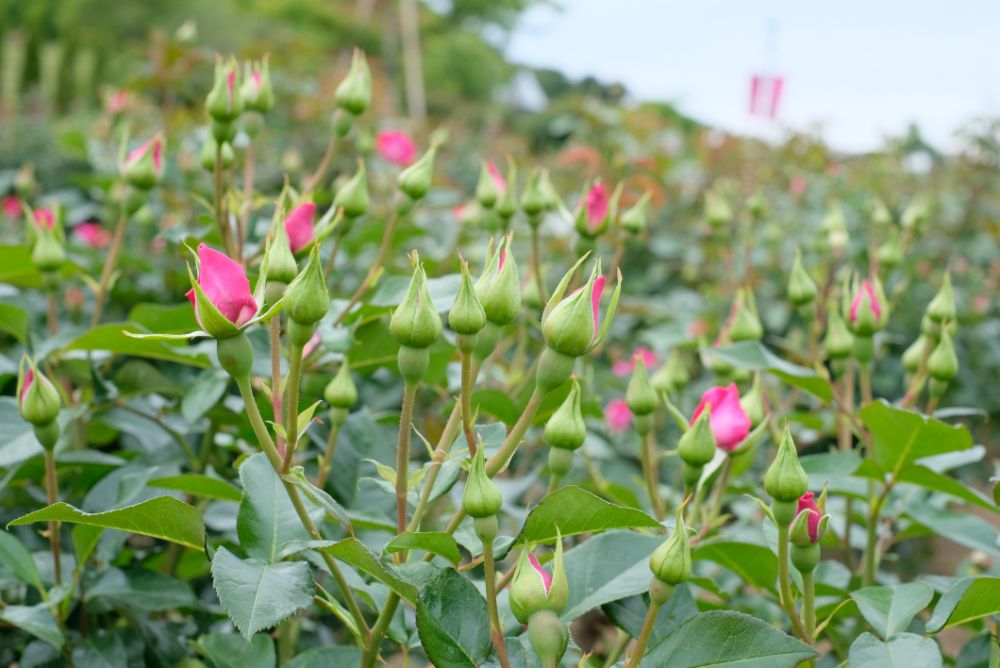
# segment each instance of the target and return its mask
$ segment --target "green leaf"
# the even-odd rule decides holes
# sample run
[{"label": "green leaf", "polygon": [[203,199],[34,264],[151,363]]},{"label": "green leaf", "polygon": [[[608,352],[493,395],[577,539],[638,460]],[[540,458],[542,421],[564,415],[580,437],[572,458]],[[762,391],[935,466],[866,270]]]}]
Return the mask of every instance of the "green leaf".
[{"label": "green leaf", "polygon": [[430,661],[436,666],[462,667],[475,668],[485,661],[491,649],[490,632],[486,602],[475,586],[467,579],[452,569],[442,569],[423,587],[417,603],[416,620],[419,637]]},{"label": "green leaf", "polygon": [[42,278],[40,273],[35,267],[32,261],[30,248],[25,245],[1,245],[0,250],[0,283],[7,283],[21,287],[32,288],[42,288]]},{"label": "green leaf", "polygon": [[897,477],[898,482],[914,484],[927,489],[959,498],[994,512],[1000,511],[992,502],[975,489],[952,478],[915,463],[902,471]]},{"label": "green leaf", "polygon": [[860,411],[861,420],[871,433],[873,444],[873,455],[875,463],[884,471],[897,475],[907,467],[922,458],[971,448],[973,444],[971,435],[965,427],[952,425],[909,411],[893,407],[881,400],[867,405]]},{"label": "green leaf", "polygon": [[570,591],[567,607],[561,615],[564,620],[572,620],[589,611],[611,601],[647,591],[651,577],[648,564],[650,555],[664,540],[659,536],[650,536],[622,530],[614,530],[594,537],[566,552],[564,564]]},{"label": "green leaf", "polygon": [[22,582],[41,590],[42,584],[36,565],[30,552],[15,536],[5,531],[0,531],[0,571],[6,571]]},{"label": "green leaf", "polygon": [[107,632],[89,636],[85,644],[75,647],[73,653],[73,664],[75,668],[117,668],[128,665],[128,659],[124,644],[119,635]]},{"label": "green leaf", "polygon": [[827,402],[832,401],[832,391],[826,380],[820,377],[811,369],[793,364],[777,356],[758,341],[743,341],[727,346],[703,348],[702,352],[718,358],[739,369],[768,371],[788,384],[803,390]]},{"label": "green leaf", "polygon": [[145,569],[136,569],[125,572],[116,568],[111,568],[102,572],[99,578],[85,592],[87,600],[103,598],[122,608],[139,610],[147,612],[156,612],[185,607],[197,607],[197,600],[187,583],[162,573]]},{"label": "green leaf", "polygon": [[64,637],[51,612],[44,604],[35,606],[8,605],[0,610],[0,620],[16,626],[48,643],[57,649],[61,649],[64,643]]},{"label": "green leaf", "polygon": [[86,513],[68,504],[61,502],[27,514],[11,522],[8,526],[17,526],[40,522],[55,521],[80,524],[108,529],[114,529],[161,539],[200,551],[204,549],[205,529],[201,515],[194,507],[172,497],[162,496],[133,505],[101,513]]},{"label": "green leaf", "polygon": [[320,551],[329,554],[335,558],[348,564],[384,584],[411,604],[415,604],[418,596],[417,588],[399,576],[392,565],[379,560],[365,545],[355,538],[348,538],[332,544],[323,544],[314,548]]},{"label": "green leaf", "polygon": [[520,533],[515,540],[514,545],[549,542],[556,540],[558,529],[563,537],[587,533],[593,533],[615,528],[660,527],[659,523],[653,518],[641,511],[611,503],[577,486],[570,485],[561,488],[545,496],[536,507],[531,510]]},{"label": "green leaf", "polygon": [[402,551],[416,549],[432,553],[443,557],[451,563],[456,565],[461,559],[461,553],[457,542],[451,534],[441,531],[428,531],[426,532],[405,532],[394,537],[385,547],[385,553],[391,554]]},{"label": "green leaf", "polygon": [[203,474],[181,474],[181,475],[156,478],[147,482],[147,486],[178,491],[194,496],[198,496],[212,499],[239,502],[242,498],[242,492],[232,484],[224,480]]},{"label": "green leaf", "polygon": [[310,649],[297,655],[289,662],[284,664],[284,668],[330,668],[336,666],[349,666],[360,665],[361,653],[358,648],[347,646],[325,646]]},{"label": "green leaf", "polygon": [[241,560],[223,547],[219,547],[212,560],[212,573],[213,583],[221,604],[236,626],[248,641],[256,632],[274,627],[283,620],[312,603],[314,594],[314,580],[309,566],[305,561],[266,563],[253,559]]},{"label": "green leaf", "polygon": [[29,332],[29,320],[28,313],[20,307],[10,304],[0,303],[0,331],[9,335],[18,341],[23,343],[27,340]]},{"label": "green leaf", "polygon": [[174,305],[143,303],[136,305],[129,313],[128,320],[141,326],[150,332],[171,333],[182,333],[191,331],[199,328],[194,314],[194,310],[189,301],[185,300],[184,302]]},{"label": "green leaf", "polygon": [[932,633],[936,633],[946,628],[963,624],[987,616],[1000,614],[1000,577],[968,577],[957,581],[939,600],[927,625],[927,630]]},{"label": "green leaf", "polygon": [[340,523],[352,536],[355,532],[347,510],[331,497],[328,493],[314,485],[306,479],[302,466],[295,466],[284,476],[285,480],[299,487],[308,498],[319,507],[323,509],[330,518]]},{"label": "green leaf", "polygon": [[81,350],[85,351],[100,350],[118,354],[177,362],[184,364],[203,367],[211,367],[211,362],[206,354],[193,352],[186,346],[169,345],[161,341],[129,337],[126,332],[142,334],[132,323],[109,323],[89,330],[65,346],[64,351]]},{"label": "green leaf", "polygon": [[728,666],[743,668],[792,668],[802,661],[817,656],[816,650],[765,622],[745,614],[731,611],[708,611],[689,619],[657,645],[639,663],[644,668],[702,668]]},{"label": "green leaf", "polygon": [[907,628],[915,615],[926,607],[933,597],[933,589],[928,585],[919,581],[891,586],[874,586],[852,591],[851,596],[857,604],[859,611],[883,639],[888,639]]},{"label": "green leaf", "polygon": [[276,664],[276,654],[272,638],[266,634],[256,634],[249,643],[243,637],[231,634],[213,634],[201,636],[195,644],[196,648],[217,668],[273,668]]},{"label": "green leaf", "polygon": [[[656,645],[683,623],[698,614],[698,608],[687,583],[676,586],[668,601],[660,608],[649,639],[650,645]],[[634,637],[639,637],[648,609],[648,598],[639,594],[605,604],[602,609],[614,623]]]},{"label": "green leaf", "polygon": [[872,634],[866,632],[859,636],[852,644],[849,651],[848,664],[851,668],[940,668],[943,664],[939,647],[933,639],[910,633],[900,633],[887,642],[884,642]]},{"label": "green leaf", "polygon": [[903,514],[941,537],[974,550],[980,550],[1000,558],[1000,547],[997,543],[997,529],[988,521],[971,513],[965,512],[958,512],[943,508],[938,508],[922,502],[911,501],[905,505]]},{"label": "green leaf", "polygon": [[693,559],[713,561],[733,571],[747,582],[755,586],[773,591],[776,583],[778,565],[777,558],[770,548],[762,545],[743,542],[722,541],[701,543],[693,552]]},{"label": "green leaf", "polygon": [[282,482],[263,453],[258,453],[246,459],[240,467],[239,474],[243,487],[243,494],[237,517],[237,530],[241,545],[249,556],[268,562],[279,561],[282,545],[292,541],[306,541],[311,538],[304,528]]},{"label": "green leaf", "polygon": [[11,467],[35,456],[41,455],[43,451],[34,434],[32,425],[21,418],[15,397],[0,397],[0,467]]},{"label": "green leaf", "polygon": [[200,374],[195,382],[185,394],[181,403],[181,413],[187,422],[193,424],[210,409],[224,396],[229,383],[229,376],[224,371],[213,369],[207,369]]},{"label": "green leaf", "polygon": [[75,557],[78,564],[83,564],[88,560],[96,547],[103,533],[103,528],[79,524],[73,527],[71,534]]}]

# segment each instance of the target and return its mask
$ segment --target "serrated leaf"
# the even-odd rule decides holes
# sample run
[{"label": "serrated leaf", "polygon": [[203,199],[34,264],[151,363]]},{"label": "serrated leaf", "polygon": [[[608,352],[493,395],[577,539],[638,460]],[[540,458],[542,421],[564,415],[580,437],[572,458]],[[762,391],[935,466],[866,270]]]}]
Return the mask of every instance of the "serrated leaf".
[{"label": "serrated leaf", "polygon": [[910,633],[900,633],[886,643],[870,633],[865,632],[851,644],[848,657],[848,665],[852,668],[939,668],[943,665],[940,650],[935,640]]},{"label": "serrated leaf", "polygon": [[864,406],[860,414],[861,420],[871,433],[873,445],[872,454],[875,463],[884,471],[897,475],[904,469],[920,459],[950,452],[965,450],[973,446],[971,434],[964,426],[956,426],[910,411],[891,406],[882,399]]},{"label": "serrated leaf", "polygon": [[315,545],[314,548],[350,565],[385,585],[412,604],[416,603],[418,592],[415,586],[400,577],[393,565],[383,562],[362,543],[355,538],[349,538],[330,544]]},{"label": "serrated leaf", "polygon": [[611,503],[577,486],[569,485],[547,495],[530,512],[514,544],[553,542],[557,537],[557,528],[563,537],[618,528],[656,528],[662,526],[653,518],[639,510]]},{"label": "serrated leaf", "polygon": [[490,633],[486,601],[470,581],[452,569],[442,569],[422,588],[417,604],[416,621],[421,643],[433,665],[455,668],[475,668],[482,664],[489,654],[491,646]]},{"label": "serrated leaf", "polygon": [[306,479],[303,468],[297,465],[283,477],[288,481],[300,488],[311,501],[324,510],[332,520],[339,522],[352,536],[355,532],[347,510],[332,498],[328,493],[314,485]]},{"label": "serrated leaf", "polygon": [[232,484],[224,480],[203,474],[182,474],[182,475],[162,477],[150,480],[147,486],[178,491],[194,496],[198,496],[212,499],[239,502],[242,498],[242,492]]},{"label": "serrated leaf", "polygon": [[257,453],[244,461],[239,470],[240,479],[244,489],[237,517],[237,530],[241,545],[249,556],[268,562],[279,561],[282,545],[292,541],[305,541],[311,538],[304,528],[282,482],[263,453]]},{"label": "serrated leaf", "polygon": [[919,582],[914,582],[891,586],[877,586],[863,588],[850,593],[856,603],[860,612],[882,638],[887,640],[908,627],[914,616],[929,604],[933,596],[933,591],[929,585]]},{"label": "serrated leaf", "polygon": [[50,644],[58,650],[62,648],[65,640],[63,634],[50,611],[45,605],[33,606],[9,605],[0,610],[0,620],[16,626]]},{"label": "serrated leaf", "polygon": [[946,628],[966,623],[987,616],[1000,614],[1000,577],[968,577],[957,581],[938,601],[926,626],[929,632],[936,633]]},{"label": "serrated leaf", "polygon": [[194,645],[204,656],[210,660],[214,668],[273,668],[276,664],[276,654],[272,638],[266,634],[257,634],[249,642],[244,638],[233,633],[223,634],[202,635]]},{"label": "serrated leaf", "polygon": [[144,535],[169,541],[200,551],[204,550],[205,528],[201,515],[194,507],[172,497],[162,496],[133,505],[100,513],[86,513],[68,504],[60,502],[17,518],[7,526],[17,526],[40,522],[54,521],[80,524]]},{"label": "serrated leaf", "polygon": [[267,563],[253,559],[241,560],[223,547],[219,547],[212,560],[212,571],[213,583],[221,604],[236,626],[248,641],[258,631],[272,628],[288,617],[312,603],[314,587],[312,574],[308,564],[304,561]]},{"label": "serrated leaf", "polygon": [[135,569],[125,572],[116,568],[108,568],[98,578],[85,592],[87,600],[103,598],[120,607],[150,612],[156,612],[197,605],[197,600],[187,583],[162,573],[145,569]]},{"label": "serrated leaf", "polygon": [[6,571],[22,582],[41,590],[42,584],[34,559],[26,547],[13,535],[4,531],[0,531],[0,571]]}]

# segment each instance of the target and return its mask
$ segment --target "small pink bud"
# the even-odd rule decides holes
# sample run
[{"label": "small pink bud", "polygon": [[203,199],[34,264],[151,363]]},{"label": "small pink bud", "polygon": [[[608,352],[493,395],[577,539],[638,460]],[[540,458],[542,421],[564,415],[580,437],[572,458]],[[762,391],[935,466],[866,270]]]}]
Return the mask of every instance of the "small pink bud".
[{"label": "small pink bud", "polygon": [[499,196],[502,197],[506,192],[507,184],[505,179],[495,164],[491,161],[487,163],[487,170],[497,189]]},{"label": "small pink bud", "polygon": [[629,376],[635,371],[636,363],[636,356],[640,357],[647,368],[651,370],[655,368],[659,365],[659,359],[655,352],[648,348],[643,346],[638,346],[628,358],[616,361],[613,365],[612,370],[614,375],[623,377]]},{"label": "small pink bud", "polygon": [[0,206],[4,215],[11,220],[15,220],[21,215],[22,206],[19,198],[15,195],[8,195],[3,198]]},{"label": "small pink bud", "polygon": [[588,227],[592,232],[597,231],[604,221],[608,213],[609,205],[609,197],[607,192],[607,188],[603,182],[598,181],[591,187],[586,196],[587,221]]},{"label": "small pink bud", "polygon": [[101,249],[106,247],[110,244],[112,236],[110,232],[106,230],[97,222],[89,221],[77,225],[73,230],[73,235],[89,247],[96,249]]},{"label": "small pink bud", "polygon": [[868,299],[868,306],[876,322],[880,321],[882,310],[871,279],[865,279],[861,284],[860,288],[854,298],[850,308],[849,316],[852,323],[857,323],[860,310],[865,297]]},{"label": "small pink bud", "polygon": [[285,230],[288,236],[290,248],[293,253],[297,253],[315,239],[314,222],[316,207],[315,202],[307,201],[300,204],[289,213],[284,222]]},{"label": "small pink bud", "polygon": [[407,166],[415,161],[417,154],[417,147],[413,139],[406,132],[392,131],[385,131],[378,134],[376,141],[378,153],[387,161],[401,166]]},{"label": "small pink bud", "polygon": [[734,382],[725,387],[712,387],[704,393],[691,419],[691,425],[695,422],[706,407],[710,405],[710,425],[718,447],[730,453],[749,434],[751,427],[751,421],[742,407],[738,390]]},{"label": "small pink bud", "polygon": [[822,514],[815,502],[815,496],[813,492],[807,492],[798,499],[796,516],[803,512],[808,512],[807,523],[809,537],[814,544],[819,540],[819,527]]},{"label": "small pink bud", "polygon": [[34,223],[39,230],[43,229],[52,230],[55,224],[55,217],[54,213],[51,209],[43,208],[34,210]]},{"label": "small pink bud", "polygon": [[608,402],[604,409],[605,419],[609,427],[615,431],[626,431],[630,426],[633,419],[633,415],[624,399],[617,398]]},{"label": "small pink bud", "polygon": [[[258,306],[252,295],[247,277],[242,266],[224,254],[202,243],[198,246],[199,268],[197,283],[213,306],[230,322],[237,327],[242,327],[258,313]],[[195,308],[195,314],[200,326],[204,327],[197,307],[195,290],[193,288],[186,295]]]}]

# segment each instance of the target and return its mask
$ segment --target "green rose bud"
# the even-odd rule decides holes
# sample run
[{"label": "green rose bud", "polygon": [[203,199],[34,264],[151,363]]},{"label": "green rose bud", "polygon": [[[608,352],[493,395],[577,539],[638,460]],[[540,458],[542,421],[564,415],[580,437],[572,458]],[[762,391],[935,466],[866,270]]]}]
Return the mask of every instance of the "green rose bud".
[{"label": "green rose bud", "polygon": [[543,201],[543,211],[557,211],[562,205],[561,199],[556,191],[554,186],[551,181],[549,173],[547,169],[542,169],[540,175],[538,185],[538,189]]},{"label": "green rose bud", "polygon": [[56,387],[37,367],[34,362],[25,356],[21,361],[16,389],[19,411],[24,420],[36,426],[42,426],[47,425],[55,421],[62,407],[62,399]]},{"label": "green rose bud", "polygon": [[570,391],[566,398],[560,406],[547,421],[544,431],[545,440],[552,448],[572,451],[579,448],[583,445],[586,435],[586,428],[581,409],[581,392],[579,382],[573,377]]},{"label": "green rose bud", "polygon": [[[211,134],[207,134],[202,147],[200,157],[201,166],[208,172],[214,172],[219,144]],[[227,169],[231,167],[235,160],[235,155],[231,146],[227,143],[223,143],[221,148],[222,168]]]},{"label": "green rose bud", "polygon": [[295,279],[298,274],[298,266],[290,247],[288,235],[282,220],[282,211],[280,207],[276,207],[271,232],[265,245],[264,261],[267,268],[267,273],[266,277],[268,284],[282,284],[280,292],[284,291],[285,287]]},{"label": "green rose bud", "polygon": [[828,358],[833,359],[842,359],[850,355],[853,349],[853,337],[839,311],[835,309],[828,309],[827,329],[824,341],[824,349]]},{"label": "green rose bud", "polygon": [[670,394],[687,386],[690,381],[690,376],[678,349],[673,349],[664,363],[651,379],[652,386],[659,393],[666,393]]},{"label": "green rose bud", "polygon": [[939,290],[927,307],[926,312],[930,319],[936,323],[940,323],[943,321],[954,321],[956,317],[956,305],[954,292],[950,277],[950,273],[946,272]]},{"label": "green rose bud", "polygon": [[761,376],[759,372],[754,376],[754,381],[749,392],[740,398],[740,404],[746,414],[750,419],[752,427],[756,427],[762,423],[766,417],[763,394],[761,384]]},{"label": "green rose bud", "polygon": [[354,49],[350,71],[337,87],[335,93],[335,101],[337,106],[354,116],[361,115],[371,104],[371,77],[369,67],[364,54],[360,49]]},{"label": "green rose bud", "polygon": [[42,272],[54,272],[60,270],[65,261],[66,257],[61,236],[58,231],[58,227],[48,228],[43,225],[36,227],[37,237],[33,246],[31,256],[32,262],[37,269]]},{"label": "green rose bud", "polygon": [[350,219],[356,219],[366,214],[369,208],[370,201],[365,166],[363,161],[358,160],[358,171],[345,183],[338,189],[334,201],[334,206],[343,210],[345,216]]},{"label": "green rose bud", "polygon": [[957,376],[959,365],[954,349],[951,335],[946,327],[941,329],[940,340],[929,356],[927,362],[927,368],[932,377],[940,381],[949,381]]},{"label": "green rose bud", "polygon": [[547,202],[544,193],[540,190],[541,178],[541,172],[537,167],[530,175],[521,196],[520,206],[522,210],[529,218],[529,220],[537,220],[539,215],[545,211]]},{"label": "green rose bud", "polygon": [[677,510],[675,526],[669,537],[652,554],[649,561],[650,569],[657,580],[664,584],[672,586],[682,583],[689,578],[692,570],[691,548],[687,531],[683,517],[683,503]]},{"label": "green rose bud", "polygon": [[736,342],[747,340],[760,340],[763,336],[763,328],[756,309],[753,293],[747,288],[738,290],[734,306],[734,316],[730,325],[729,333],[731,341]]},{"label": "green rose bud", "polygon": [[896,229],[892,228],[885,242],[879,246],[876,253],[879,264],[887,269],[893,269],[901,263],[903,258],[902,246],[900,236]]},{"label": "green rose bud", "polygon": [[756,190],[747,202],[747,209],[753,221],[758,222],[762,221],[768,213],[768,204],[760,190]]},{"label": "green rose bud", "polygon": [[426,275],[416,250],[411,253],[411,263],[414,269],[406,296],[393,313],[390,322],[390,332],[401,345],[413,348],[426,348],[436,342],[442,331],[442,322],[428,292]]},{"label": "green rose bud", "polygon": [[564,569],[561,533],[557,531],[557,538],[551,574],[544,570],[534,555],[523,549],[510,586],[509,598],[511,609],[515,616],[522,624],[527,623],[531,616],[546,609],[557,614],[562,612],[568,601],[568,583]]},{"label": "green rose bud", "polygon": [[648,214],[647,212],[648,204],[651,198],[651,193],[646,191],[635,204],[623,213],[620,221],[623,228],[632,235],[639,235],[646,229]]},{"label": "green rose bud", "polygon": [[719,228],[727,226],[731,223],[733,216],[732,211],[728,203],[721,194],[715,190],[707,190],[704,196],[704,214],[707,221],[712,228]]},{"label": "green rose bud", "polygon": [[432,184],[434,161],[437,148],[435,144],[416,161],[398,174],[398,188],[413,201],[417,201],[423,198],[429,191]]},{"label": "green rose bud", "polygon": [[238,92],[239,86],[239,69],[235,58],[231,57],[225,61],[217,54],[216,59],[214,84],[206,99],[206,107],[209,114],[214,120],[224,123],[232,122],[239,117],[243,110],[243,101]]},{"label": "green rose bud", "polygon": [[321,320],[327,313],[329,306],[329,296],[319,257],[318,246],[314,246],[310,254],[308,262],[305,267],[288,286],[285,292],[285,310],[291,320],[302,325],[312,325]]},{"label": "green rose bud", "polygon": [[774,500],[782,502],[795,502],[808,490],[808,478],[799,461],[796,447],[787,425],[783,437],[779,445],[776,457],[765,475],[764,485],[767,492]]},{"label": "green rose bud", "polygon": [[486,209],[491,209],[496,203],[500,197],[502,189],[506,190],[506,184],[493,162],[483,162],[481,167],[479,179],[475,191],[475,198],[482,207]]},{"label": "green rose bud", "polygon": [[518,206],[516,189],[517,185],[517,174],[516,165],[513,161],[508,159],[508,168],[504,187],[502,188],[495,206],[495,211],[503,220],[508,221],[514,216],[517,211]]},{"label": "green rose bud", "polygon": [[695,421],[682,435],[678,443],[678,453],[683,462],[694,469],[698,469],[700,478],[700,469],[713,459],[716,451],[717,445],[710,423],[711,404],[706,404],[704,409]]},{"label": "green rose bud", "polygon": [[550,308],[543,317],[542,332],[548,346],[558,352],[571,357],[580,357],[589,351],[598,334],[598,324],[595,318],[595,304],[599,302],[605,279],[603,275],[599,276],[599,262],[594,267],[585,286],[552,306],[555,299],[550,300]]},{"label": "green rose bud", "polygon": [[145,191],[151,189],[159,182],[163,172],[163,158],[164,142],[162,134],[158,134],[126,154],[122,160],[120,170],[122,175],[131,186],[139,190]]},{"label": "green rose bud", "polygon": [[487,320],[501,326],[509,324],[515,320],[521,309],[521,296],[520,280],[514,256],[511,251],[512,235],[508,235],[494,250],[492,242],[488,251],[488,258],[482,274],[475,284],[475,292],[484,309]]},{"label": "green rose bud", "polygon": [[838,201],[831,201],[821,224],[821,228],[826,234],[826,241],[831,250],[838,253],[842,252],[846,247],[849,241],[849,234],[844,213]]},{"label": "green rose bud", "polygon": [[927,350],[931,349],[929,346],[933,344],[932,340],[922,334],[906,349],[901,357],[901,362],[904,369],[910,373],[916,373],[919,369]]},{"label": "green rose bud", "polygon": [[797,306],[802,306],[810,304],[816,299],[818,293],[818,289],[815,282],[803,266],[801,256],[801,252],[797,249],[794,263],[789,276],[788,291],[788,296],[790,301]]},{"label": "green rose bud", "polygon": [[269,55],[265,54],[260,61],[245,63],[243,81],[240,91],[242,102],[247,110],[263,114],[267,113],[274,106],[274,95],[269,72]]},{"label": "green rose bud", "polygon": [[657,395],[650,382],[649,376],[642,355],[636,354],[634,358],[635,366],[626,391],[626,402],[630,410],[637,416],[649,415],[657,408]]},{"label": "green rose bud", "polygon": [[465,336],[475,336],[486,326],[487,318],[485,310],[478,297],[472,283],[467,261],[461,260],[461,281],[459,290],[454,303],[448,314],[448,324],[457,334]]},{"label": "green rose bud", "polygon": [[527,635],[532,648],[544,665],[558,666],[568,646],[569,634],[565,623],[553,612],[549,610],[542,610],[532,615],[527,622],[528,626]]},{"label": "green rose bud", "polygon": [[327,384],[324,391],[324,398],[330,407],[347,410],[353,407],[358,399],[358,392],[351,375],[349,366],[345,360],[340,366],[337,374]]},{"label": "green rose bud", "polygon": [[503,502],[502,496],[498,487],[490,478],[486,472],[484,447],[480,447],[473,458],[463,496],[463,507],[467,514],[474,518],[483,518],[495,515],[499,512]]}]

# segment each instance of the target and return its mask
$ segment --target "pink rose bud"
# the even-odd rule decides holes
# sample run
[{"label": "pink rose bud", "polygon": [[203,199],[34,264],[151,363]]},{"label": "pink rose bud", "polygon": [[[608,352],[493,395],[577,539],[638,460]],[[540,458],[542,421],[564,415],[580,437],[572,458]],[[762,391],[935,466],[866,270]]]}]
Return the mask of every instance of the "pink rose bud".
[{"label": "pink rose bud", "polygon": [[0,203],[0,208],[6,217],[12,220],[16,220],[20,216],[22,208],[20,200],[16,195],[6,195]]},{"label": "pink rose bud", "polygon": [[693,414],[691,424],[695,422],[706,406],[710,406],[710,425],[718,447],[727,452],[733,451],[741,441],[745,439],[751,430],[751,421],[745,412],[740,402],[740,395],[734,382],[725,387],[712,387],[704,393],[698,406]]},{"label": "pink rose bud", "polygon": [[624,399],[617,398],[608,402],[604,409],[605,420],[610,428],[615,431],[626,431],[630,426],[633,419],[633,415]]},{"label": "pink rose bud", "polygon": [[311,243],[315,239],[314,224],[316,205],[311,201],[307,201],[300,204],[289,213],[284,222],[284,227],[288,237],[290,247],[293,253],[297,253]]},{"label": "pink rose bud", "polygon": [[652,370],[659,365],[659,359],[655,352],[648,348],[643,346],[637,346],[628,360],[619,360],[614,363],[612,367],[612,371],[614,375],[623,377],[629,376],[635,371],[636,363],[636,356],[640,357],[647,368]]},{"label": "pink rose bud", "polygon": [[85,222],[76,226],[73,230],[73,235],[89,247],[96,249],[101,249],[106,247],[110,244],[112,236],[110,232],[106,230],[97,222]]},{"label": "pink rose bud", "polygon": [[807,492],[798,499],[796,517],[803,512],[808,512],[807,525],[809,538],[814,543],[818,542],[819,538],[819,528],[822,515],[815,502],[815,496],[813,492]]},{"label": "pink rose bud", "polygon": [[866,279],[861,282],[852,300],[849,312],[849,323],[852,330],[857,334],[864,336],[869,336],[882,327],[883,308],[872,280]]},{"label": "pink rose bud", "polygon": [[122,165],[122,173],[130,185],[141,190],[147,190],[153,187],[161,179],[163,172],[163,139],[161,135],[157,135],[128,153]]},{"label": "pink rose bud", "polygon": [[377,149],[382,158],[392,163],[402,166],[408,166],[414,161],[417,155],[417,147],[413,139],[406,132],[390,131],[385,131],[378,134],[376,139]]},{"label": "pink rose bud", "polygon": [[54,213],[51,209],[43,208],[34,210],[34,222],[37,229],[42,230],[42,229],[52,231],[55,224],[55,217]]},{"label": "pink rose bud", "polygon": [[577,213],[576,224],[577,231],[582,235],[590,238],[597,237],[605,231],[609,222],[610,200],[606,185],[600,181],[596,181],[589,189],[584,198]]},{"label": "pink rose bud", "polygon": [[[201,327],[210,334],[219,338],[231,336],[248,323],[258,312],[258,306],[251,292],[248,280],[242,265],[203,243],[198,246],[199,269],[197,280],[197,288],[192,288],[186,295],[194,307],[196,319]],[[225,322],[219,322],[219,315],[228,322],[228,328]]]},{"label": "pink rose bud", "polygon": [[129,93],[125,90],[118,89],[109,95],[105,103],[105,111],[110,114],[119,114],[125,111],[129,104]]}]

